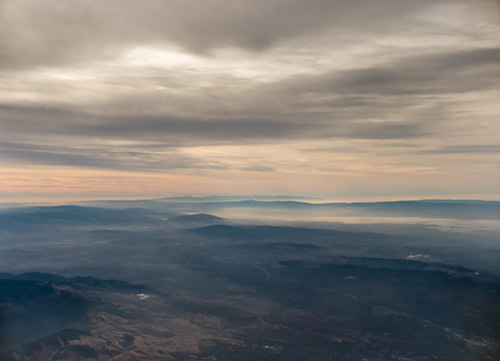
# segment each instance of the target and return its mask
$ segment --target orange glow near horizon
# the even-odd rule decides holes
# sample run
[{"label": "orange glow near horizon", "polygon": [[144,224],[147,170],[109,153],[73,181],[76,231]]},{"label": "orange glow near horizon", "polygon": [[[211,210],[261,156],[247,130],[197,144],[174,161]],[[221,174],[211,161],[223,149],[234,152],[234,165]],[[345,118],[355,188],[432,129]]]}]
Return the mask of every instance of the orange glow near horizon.
[{"label": "orange glow near horizon", "polygon": [[[426,177],[421,177],[421,187],[413,194],[404,193],[408,176],[403,175],[395,176],[393,183],[387,184],[385,177],[373,176],[371,180],[372,191],[359,192],[359,186],[362,182],[354,177],[313,173],[306,174],[302,173],[284,172],[262,173],[258,172],[213,170],[185,170],[170,174],[100,170],[89,170],[66,167],[30,167],[30,169],[12,168],[1,168],[0,185],[0,202],[58,202],[100,199],[147,199],[172,196],[193,195],[255,195],[259,194],[308,196],[331,201],[337,199],[342,201],[371,200],[375,201],[405,199],[444,198],[479,199],[490,200],[500,199],[499,194],[461,194],[451,185],[440,193],[432,193],[433,183]],[[493,180],[490,187],[494,188]]]}]

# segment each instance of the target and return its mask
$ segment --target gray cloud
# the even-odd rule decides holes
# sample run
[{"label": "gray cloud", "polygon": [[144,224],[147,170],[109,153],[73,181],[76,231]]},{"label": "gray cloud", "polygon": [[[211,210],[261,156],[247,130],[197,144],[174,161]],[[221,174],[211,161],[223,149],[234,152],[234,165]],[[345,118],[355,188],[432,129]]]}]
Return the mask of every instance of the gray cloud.
[{"label": "gray cloud", "polygon": [[[482,49],[480,50],[410,57],[382,66],[356,70],[348,70],[315,76],[298,76],[289,80],[256,87],[252,90],[216,100],[211,113],[202,112],[204,102],[214,102],[210,98],[197,101],[196,107],[201,107],[199,115],[186,116],[172,115],[167,112],[163,115],[103,115],[87,113],[80,109],[26,106],[2,106],[0,110],[1,128],[4,134],[15,133],[23,135],[57,134],[78,137],[97,137],[102,139],[163,140],[164,144],[183,146],[193,142],[197,144],[232,143],[300,138],[345,137],[375,139],[392,139],[420,137],[430,135],[435,131],[433,124],[445,121],[453,116],[452,110],[455,100],[441,98],[450,94],[489,89],[498,84],[496,59],[500,57],[500,49]],[[224,114],[224,103],[242,103],[241,99],[249,104],[238,113]],[[155,102],[159,102],[153,94],[144,108],[155,109]],[[117,108],[128,107],[129,99],[118,99]],[[255,101],[248,103],[253,94],[259,94]],[[377,123],[370,122],[375,117],[380,119]],[[425,106],[419,109],[412,109],[417,105]],[[411,115],[403,113],[411,108]]]},{"label": "gray cloud", "polygon": [[438,94],[469,92],[478,90],[489,89],[499,84],[500,76],[500,48],[493,49],[481,49],[407,58],[383,67],[351,71],[340,75],[339,86],[350,90],[356,93],[370,93],[394,95],[405,94]]},{"label": "gray cloud", "polygon": [[241,168],[241,170],[243,170],[255,172],[274,172],[276,169],[266,166],[252,166],[254,167],[249,167]]},{"label": "gray cloud", "polygon": [[285,117],[279,114],[274,114],[253,118],[215,118],[207,120],[192,117],[152,116],[93,116],[83,113],[47,108],[0,107],[0,129],[5,134],[12,134],[17,138],[30,139],[44,137],[69,137],[75,139],[126,140],[180,147],[197,145],[234,144],[279,141],[295,139],[336,138],[390,139],[420,137],[426,135],[429,130],[424,121],[400,123],[387,122],[375,123],[367,122],[358,117],[356,122],[343,123],[341,118],[330,117],[325,120],[323,115],[301,113]]},{"label": "gray cloud", "polygon": [[299,77],[283,82],[282,87],[289,91],[310,94],[325,94],[333,92],[346,97],[335,105],[351,107],[356,106],[371,105],[372,98],[366,97],[370,95],[397,96],[402,95],[412,95],[451,94],[496,88],[500,83],[500,48],[490,48],[411,56],[402,58],[387,64],[359,69],[339,71],[320,75]]},{"label": "gray cloud", "polygon": [[160,116],[94,116],[83,113],[48,108],[24,107],[7,107],[0,110],[0,129],[5,134],[16,134],[16,137],[45,136],[68,136],[78,138],[96,137],[102,139],[122,139],[136,141],[143,139],[155,142],[161,140],[167,145],[182,146],[219,143],[237,143],[243,140],[249,141],[256,140],[293,137],[313,132],[315,128],[314,124],[274,121],[270,119],[222,119],[200,120],[200,118],[174,117],[168,115]]},{"label": "gray cloud", "polygon": [[0,154],[2,159],[13,161],[19,164],[28,164],[66,166],[89,168],[99,168],[130,171],[163,171],[171,169],[192,168],[215,169],[224,169],[222,165],[212,161],[192,158],[181,154],[174,150],[164,149],[161,153],[153,152],[136,151],[103,147],[84,148],[72,146],[65,147],[24,143],[0,142]]},{"label": "gray cloud", "polygon": [[[450,4],[447,0],[429,1],[349,0],[312,0],[305,2],[301,0],[208,0],[201,2],[197,0],[110,0],[98,3],[82,0],[31,0],[21,1],[5,0],[0,15],[0,64],[4,66],[34,66],[72,62],[111,56],[124,48],[152,43],[173,43],[192,52],[207,53],[216,48],[235,47],[251,50],[263,50],[286,40],[302,36],[315,35],[322,30],[333,29],[336,41],[352,41],[351,35],[375,37],[379,34],[399,32],[410,36],[418,24],[412,23],[414,14],[433,6]],[[476,2],[478,8],[491,5],[492,1],[482,0]],[[468,4],[465,0],[453,2]]]}]

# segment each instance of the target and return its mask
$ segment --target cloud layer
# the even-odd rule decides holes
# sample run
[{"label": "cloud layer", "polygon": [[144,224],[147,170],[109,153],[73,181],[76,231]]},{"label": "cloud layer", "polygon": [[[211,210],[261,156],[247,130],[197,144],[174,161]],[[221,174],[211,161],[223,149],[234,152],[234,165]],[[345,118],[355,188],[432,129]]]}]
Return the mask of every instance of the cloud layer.
[{"label": "cloud layer", "polygon": [[[23,0],[0,2],[0,159],[6,168],[46,166],[48,170],[64,167],[162,174],[181,174],[188,171],[204,171],[207,183],[216,184],[218,171],[235,178],[235,187],[245,181],[262,182],[262,188],[281,180],[281,174],[316,174],[322,193],[336,193],[327,187],[329,177],[339,175],[341,186],[355,194],[361,177],[376,177],[378,183],[397,181],[397,174],[409,182],[412,176],[427,178],[426,191],[442,189],[442,181],[455,181],[454,190],[469,193],[495,190],[484,178],[499,176],[498,152],[500,80],[500,5],[495,0],[465,1],[328,0],[208,1],[113,0],[98,4],[84,0]],[[291,189],[305,193],[309,186],[297,181]],[[476,177],[462,175],[473,171]],[[412,193],[411,181],[406,190]]]}]

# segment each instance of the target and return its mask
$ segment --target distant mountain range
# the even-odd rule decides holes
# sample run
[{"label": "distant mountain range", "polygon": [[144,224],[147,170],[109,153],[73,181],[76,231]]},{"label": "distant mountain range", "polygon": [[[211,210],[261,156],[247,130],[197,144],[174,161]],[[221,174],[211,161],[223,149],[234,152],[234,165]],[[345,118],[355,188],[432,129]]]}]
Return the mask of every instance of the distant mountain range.
[{"label": "distant mountain range", "polygon": [[184,202],[196,202],[219,201],[234,201],[257,200],[261,201],[284,200],[314,200],[318,198],[316,198],[297,196],[278,195],[274,196],[268,195],[231,195],[223,196],[214,195],[210,196],[185,196],[173,197],[159,198],[154,200],[160,201],[177,202],[179,201]]},{"label": "distant mountain range", "polygon": [[363,203],[311,203],[287,200],[275,201],[244,200],[238,201],[198,202],[181,202],[169,203],[169,209],[184,212],[195,212],[210,211],[219,209],[242,208],[280,209],[289,211],[300,210],[306,210],[310,212],[318,212],[326,216],[335,216],[362,217],[366,216],[375,217],[406,217],[439,218],[474,220],[482,219],[487,220],[500,220],[500,202],[494,201],[450,200],[435,200],[403,201]]},{"label": "distant mountain range", "polygon": [[[464,200],[420,200],[381,202],[329,203],[313,203],[295,200],[291,200],[291,196],[279,196],[280,200],[251,199],[237,200],[228,200],[229,196],[191,197],[183,197],[164,198],[153,200],[91,201],[79,202],[82,204],[100,207],[128,209],[135,208],[144,208],[164,212],[199,213],[209,213],[213,211],[230,209],[279,210],[290,212],[308,212],[307,216],[366,217],[409,217],[455,219],[466,220],[500,220],[500,201]],[[255,196],[263,198],[272,196]],[[236,198],[244,196],[233,196]]]}]

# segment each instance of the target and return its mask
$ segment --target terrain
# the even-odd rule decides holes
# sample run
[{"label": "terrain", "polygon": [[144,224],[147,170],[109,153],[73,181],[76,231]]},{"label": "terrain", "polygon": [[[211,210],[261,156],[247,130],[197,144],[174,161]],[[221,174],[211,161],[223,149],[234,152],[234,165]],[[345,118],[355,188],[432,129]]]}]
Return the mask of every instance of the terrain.
[{"label": "terrain", "polygon": [[[92,204],[65,206],[7,207],[0,211],[0,292],[0,359],[7,360],[400,360],[498,360],[500,353],[500,255],[499,232],[493,225],[499,207],[498,202],[428,201],[340,206],[320,205],[291,201],[236,201],[180,198],[130,202],[96,202]],[[344,222],[328,219],[334,207],[350,208]],[[356,212],[361,213],[356,223],[346,221]],[[387,221],[366,222],[374,214]],[[299,203],[300,213],[291,212]],[[427,219],[415,223],[413,217]]]}]

